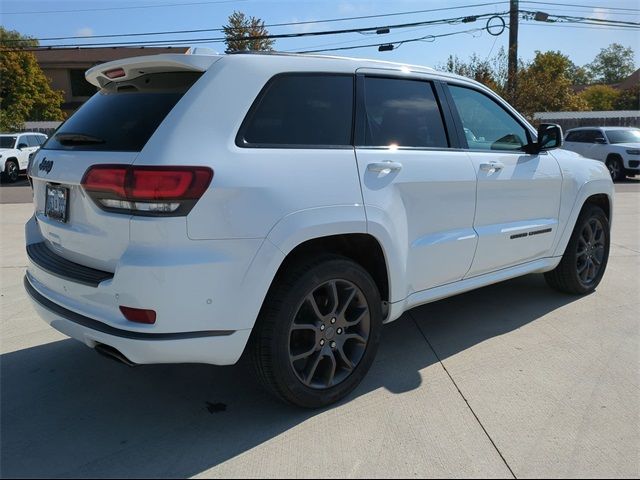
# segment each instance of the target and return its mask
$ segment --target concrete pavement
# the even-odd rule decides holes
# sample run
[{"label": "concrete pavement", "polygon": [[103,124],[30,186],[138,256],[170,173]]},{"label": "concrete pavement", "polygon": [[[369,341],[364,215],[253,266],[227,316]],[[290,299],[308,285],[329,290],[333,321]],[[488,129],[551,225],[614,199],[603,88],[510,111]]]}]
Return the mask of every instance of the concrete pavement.
[{"label": "concrete pavement", "polygon": [[192,365],[145,366],[132,369],[100,357],[86,347],[55,332],[37,318],[22,288],[25,259],[22,226],[30,212],[30,205],[0,205],[0,400],[0,474],[4,477],[46,476],[83,477],[425,477],[640,477],[640,323],[638,316],[640,285],[640,188],[632,184],[617,192],[614,216],[613,246],[607,274],[595,294],[582,298],[562,295],[547,288],[541,275],[531,275],[414,309],[384,329],[381,350],[363,385],[345,402],[322,411],[303,411],[280,404],[257,388],[244,362],[228,368]]}]

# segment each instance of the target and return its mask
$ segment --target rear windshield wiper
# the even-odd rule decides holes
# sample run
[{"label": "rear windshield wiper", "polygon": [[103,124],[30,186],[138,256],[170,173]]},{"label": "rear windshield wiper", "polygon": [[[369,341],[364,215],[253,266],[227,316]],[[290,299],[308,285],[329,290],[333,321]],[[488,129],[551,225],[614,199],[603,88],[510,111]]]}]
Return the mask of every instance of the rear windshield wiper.
[{"label": "rear windshield wiper", "polygon": [[61,144],[65,146],[82,145],[86,145],[101,144],[105,143],[105,140],[100,138],[88,135],[83,134],[69,133],[60,133],[55,136],[56,140]]}]

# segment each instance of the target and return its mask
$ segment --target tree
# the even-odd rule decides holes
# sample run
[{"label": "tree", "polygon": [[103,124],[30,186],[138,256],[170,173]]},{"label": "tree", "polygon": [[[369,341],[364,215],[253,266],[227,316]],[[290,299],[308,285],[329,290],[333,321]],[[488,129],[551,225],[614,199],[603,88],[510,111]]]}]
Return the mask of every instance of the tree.
[{"label": "tree", "polygon": [[582,67],[575,65],[572,61],[569,70],[569,77],[571,80],[573,85],[580,86],[585,85],[589,85],[593,83],[593,77],[590,70],[586,67]]},{"label": "tree", "polygon": [[234,11],[228,18],[228,25],[223,26],[223,31],[225,35],[226,53],[253,51],[273,51],[274,39],[263,38],[251,39],[249,37],[261,37],[268,36],[269,32],[265,27],[264,22],[258,18],[254,17],[247,18],[243,12]]},{"label": "tree", "polygon": [[15,31],[9,31],[0,26],[0,130],[4,131],[22,129],[25,121],[54,120],[64,120],[64,115],[60,108],[63,101],[63,96],[61,92],[53,90],[47,78],[42,71],[33,53],[19,47],[33,47],[38,45],[37,41],[21,35]]},{"label": "tree", "polygon": [[628,89],[621,91],[618,97],[615,102],[614,107],[617,110],[640,110],[640,85],[636,85]]},{"label": "tree", "polygon": [[600,53],[596,56],[593,62],[587,65],[588,70],[590,71],[595,81],[599,83],[610,84],[620,82],[631,74],[635,70],[634,59],[634,52],[631,47],[625,48],[622,44],[614,43],[605,48],[601,49]]},{"label": "tree", "polygon": [[507,75],[507,57],[503,47],[494,58],[483,60],[474,53],[467,62],[461,61],[458,56],[450,55],[445,63],[438,66],[439,69],[474,79],[500,94],[504,93]]},{"label": "tree", "polygon": [[585,110],[589,107],[584,100],[574,93],[572,86],[571,73],[571,62],[568,57],[557,51],[550,51],[544,52],[536,51],[534,61],[520,68],[518,74],[516,96],[513,103],[522,113],[531,118],[535,112],[550,111],[576,111]]},{"label": "tree", "polygon": [[588,106],[590,110],[600,111],[603,110],[614,110],[617,99],[620,95],[619,91],[607,85],[592,85],[579,94],[580,98],[584,100]]}]

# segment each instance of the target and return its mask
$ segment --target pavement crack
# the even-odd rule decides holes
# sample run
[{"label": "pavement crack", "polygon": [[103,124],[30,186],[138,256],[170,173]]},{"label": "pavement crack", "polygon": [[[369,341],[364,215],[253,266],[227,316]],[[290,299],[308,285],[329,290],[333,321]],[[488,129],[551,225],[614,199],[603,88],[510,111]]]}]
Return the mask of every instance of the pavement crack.
[{"label": "pavement crack", "polygon": [[464,401],[484,433],[500,457],[502,461],[511,474],[514,479],[518,479],[502,453],[471,406],[468,400],[444,364],[442,360],[422,329],[412,314],[409,311],[408,314],[429,347],[433,352],[436,358],[443,369]]}]

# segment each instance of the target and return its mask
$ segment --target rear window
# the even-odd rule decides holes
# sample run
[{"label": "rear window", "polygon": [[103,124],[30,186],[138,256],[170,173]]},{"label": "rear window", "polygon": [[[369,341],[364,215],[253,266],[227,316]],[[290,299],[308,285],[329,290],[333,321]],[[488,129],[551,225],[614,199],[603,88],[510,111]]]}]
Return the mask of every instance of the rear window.
[{"label": "rear window", "polygon": [[318,147],[351,146],[354,80],[352,75],[340,75],[295,73],[279,75],[273,78],[263,90],[252,107],[239,132],[236,140],[237,146],[276,147]]},{"label": "rear window", "polygon": [[185,93],[196,81],[202,73],[184,72],[144,74],[130,81],[110,82],[91,98],[72,116],[64,123],[46,143],[43,148],[53,150],[114,151],[140,151],[161,123]]}]

